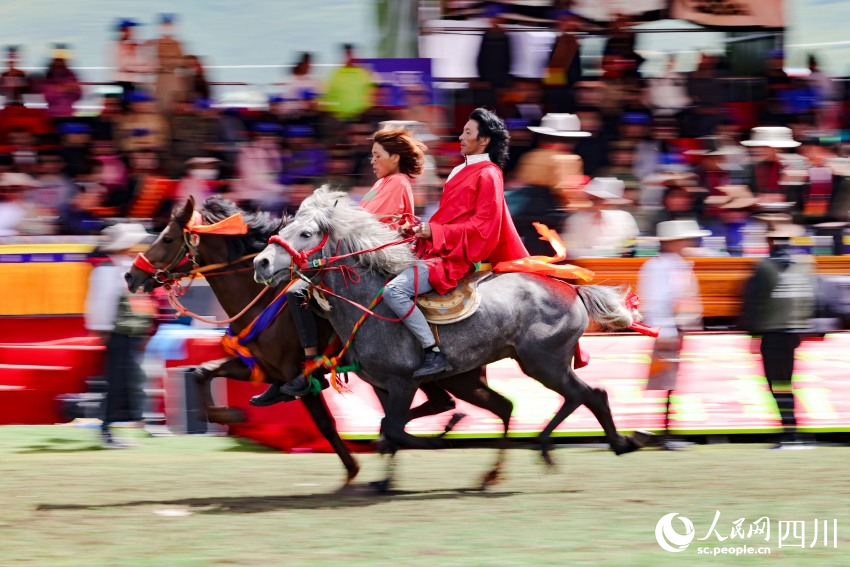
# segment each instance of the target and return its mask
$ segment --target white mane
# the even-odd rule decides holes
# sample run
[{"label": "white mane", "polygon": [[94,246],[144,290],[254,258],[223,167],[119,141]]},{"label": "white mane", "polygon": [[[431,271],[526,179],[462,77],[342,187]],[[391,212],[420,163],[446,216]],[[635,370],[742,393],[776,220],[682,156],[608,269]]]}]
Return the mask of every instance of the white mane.
[{"label": "white mane", "polygon": [[[312,221],[318,224],[320,230],[328,234],[331,240],[341,241],[349,252],[367,250],[388,243],[401,240],[399,234],[353,202],[347,193],[340,191],[333,191],[324,185],[304,200],[290,225]],[[408,245],[401,244],[362,254],[354,257],[358,263],[369,271],[392,275],[400,273],[413,263],[414,257]]]}]

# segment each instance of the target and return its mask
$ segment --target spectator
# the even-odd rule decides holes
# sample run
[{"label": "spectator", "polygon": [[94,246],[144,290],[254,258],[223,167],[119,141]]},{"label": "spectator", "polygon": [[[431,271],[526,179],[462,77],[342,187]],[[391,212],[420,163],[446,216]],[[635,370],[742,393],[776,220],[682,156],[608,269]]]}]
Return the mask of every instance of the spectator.
[{"label": "spectator", "polygon": [[765,78],[767,93],[766,122],[771,125],[785,125],[787,118],[784,106],[784,99],[785,92],[791,88],[791,80],[784,68],[784,52],[780,49],[774,49],[770,53],[766,63]]},{"label": "spectator", "polygon": [[102,167],[101,178],[102,183],[111,191],[125,184],[127,180],[127,166],[122,156],[118,153],[115,145],[111,138],[105,137],[95,137],[91,147],[91,154],[93,158],[100,162]]},{"label": "spectator", "polygon": [[58,132],[60,136],[61,143],[59,151],[63,158],[66,165],[66,173],[71,177],[75,176],[83,165],[90,157],[91,128],[85,122],[65,122],[59,125]]},{"label": "spectator", "polygon": [[369,71],[357,65],[355,61],[354,48],[352,44],[343,44],[344,64],[334,72],[329,81],[322,102],[324,108],[340,121],[351,121],[358,118],[365,110],[372,106],[373,79]]},{"label": "spectator", "polygon": [[697,221],[697,214],[695,210],[695,195],[699,194],[703,189],[693,186],[693,174],[677,173],[668,173],[662,175],[661,184],[664,188],[661,200],[662,207],[655,218],[653,225],[657,227],[660,223],[675,220],[682,220]]},{"label": "spectator", "polygon": [[174,178],[178,178],[182,174],[186,161],[191,158],[201,156],[210,156],[214,153],[218,126],[217,119],[207,113],[208,101],[201,99],[194,101],[186,99],[175,102],[174,111],[170,118],[170,124],[169,129],[172,134],[170,150],[167,160],[168,173]]},{"label": "spectator", "polygon": [[[60,152],[56,150],[44,150],[39,152],[39,169],[37,179],[38,186],[29,193],[28,199],[35,209],[36,216],[47,219],[54,219],[58,217],[61,207],[68,203],[75,192],[74,184],[71,179],[65,172],[65,161]],[[46,221],[38,232],[42,234],[50,234],[55,231],[55,227]]]},{"label": "spectator", "polygon": [[108,189],[102,182],[103,167],[100,161],[90,158],[80,167],[75,176],[74,195],[60,207],[60,229],[63,234],[99,234],[104,225],[103,221],[95,214],[106,200],[108,193]]},{"label": "spectator", "polygon": [[50,63],[41,86],[41,90],[47,104],[48,114],[55,119],[69,118],[74,116],[74,105],[82,96],[82,90],[77,76],[67,65],[69,54],[64,44],[56,44],[54,51],[54,56]]},{"label": "spectator", "polygon": [[372,131],[379,129],[381,123],[388,121],[397,120],[402,116],[411,114],[402,107],[395,103],[395,90],[392,84],[385,83],[376,85],[374,91],[374,104],[368,109],[364,111],[360,118],[361,122],[369,125],[369,130]]},{"label": "spectator", "polygon": [[159,104],[159,111],[164,114],[171,114],[176,101],[183,99],[187,90],[186,76],[183,70],[186,61],[181,42],[174,37],[175,14],[160,14],[160,37],[152,41],[155,50],[157,63],[156,68],[155,93]]},{"label": "spectator", "polygon": [[740,185],[718,186],[717,189],[720,194],[706,198],[706,204],[714,207],[715,212],[705,226],[711,231],[713,236],[719,236],[725,238],[725,249],[730,256],[742,256],[744,252],[744,240],[747,233],[753,230],[755,223],[752,214],[759,202],[757,198],[753,196],[748,187]]},{"label": "spectator", "polygon": [[[562,206],[570,206],[574,202],[576,189],[584,182],[582,158],[574,153],[576,142],[590,137],[591,133],[583,130],[581,122],[575,114],[553,114],[544,115],[539,126],[528,126],[527,129],[537,134],[539,141],[537,149],[526,152],[517,164],[516,179],[520,186],[546,187],[555,192],[554,196]],[[521,236],[533,236],[532,232],[527,232]],[[533,227],[526,227],[532,231],[536,234]],[[560,224],[551,228],[560,229]]]},{"label": "spectator", "polygon": [[682,74],[675,71],[676,61],[676,54],[669,54],[666,60],[664,70],[661,76],[650,80],[649,87],[649,97],[651,105],[656,114],[669,115],[676,115],[687,107],[691,102],[687,92],[686,83],[686,77]]},{"label": "spectator", "polygon": [[783,429],[777,449],[797,448],[800,440],[796,429],[795,406],[793,387],[793,377],[795,353],[801,342],[801,334],[809,331],[814,311],[815,280],[810,259],[806,257],[793,257],[789,251],[791,238],[803,234],[803,228],[786,222],[773,224],[767,234],[771,254],[757,264],[754,275],[746,282],[743,307],[743,327],[755,337],[761,337],[760,349],[763,360],[765,375],[778,407]]},{"label": "spectator", "polygon": [[129,94],[135,90],[138,83],[143,83],[145,78],[152,70],[145,53],[145,45],[136,41],[134,37],[134,28],[140,25],[136,21],[129,19],[121,19],[116,26],[118,37],[113,45],[111,55],[113,68],[115,69],[115,83],[122,88],[125,109],[129,104]]},{"label": "spectator", "polygon": [[508,87],[511,78],[512,52],[510,39],[505,30],[501,27],[502,15],[506,10],[505,6],[494,4],[488,4],[484,16],[489,21],[489,26],[483,35],[476,62],[479,82],[475,85],[474,94],[476,106],[494,106],[499,99],[500,91]]},{"label": "spectator", "polygon": [[420,133],[418,137],[421,139],[423,135],[430,135],[437,136],[444,132],[449,124],[445,109],[435,103],[434,94],[426,85],[418,84],[404,88],[404,105],[398,113],[402,120],[420,123]]},{"label": "spectator", "polygon": [[233,195],[236,200],[256,205],[276,207],[279,212],[285,201],[285,187],[278,180],[282,172],[282,157],[279,138],[281,128],[277,123],[262,122],[254,125],[254,140],[240,147],[237,163],[238,178],[233,183]]},{"label": "spectator", "polygon": [[212,95],[210,85],[207,78],[205,68],[201,59],[195,55],[187,55],[185,59],[184,72],[189,76],[185,86],[186,91],[185,96],[188,100],[212,100]]},{"label": "spectator", "polygon": [[584,195],[588,201],[587,210],[580,210],[570,215],[567,220],[563,237],[570,257],[618,257],[624,255],[640,232],[635,221],[630,213],[619,208],[631,202],[623,197],[625,185],[621,180],[614,178],[597,178],[590,181],[584,188]]},{"label": "spectator", "polygon": [[326,168],[327,154],[324,148],[317,141],[314,130],[310,126],[300,125],[289,125],[284,132],[284,138],[286,150],[282,160],[282,171],[278,179],[282,185],[313,183],[319,178],[326,174]]},{"label": "spectator", "polygon": [[102,96],[102,104],[100,114],[91,119],[90,123],[93,129],[94,138],[103,140],[106,139],[117,141],[118,137],[118,125],[123,116],[123,100],[121,95],[114,93],[108,93]]},{"label": "spectator", "polygon": [[168,123],[164,116],[157,111],[155,100],[150,94],[143,90],[137,89],[129,95],[130,111],[119,119],[118,136],[119,145],[124,152],[131,152],[142,147],[162,150],[170,146],[170,131]]},{"label": "spectator", "polygon": [[0,92],[5,98],[5,106],[18,105],[23,105],[24,101],[23,96],[29,93],[31,88],[30,80],[26,73],[17,67],[19,51],[17,46],[7,46],[7,69],[4,73],[0,74]]},{"label": "spectator", "polygon": [[17,235],[24,227],[24,221],[28,214],[29,205],[25,197],[25,192],[37,187],[37,183],[28,175],[20,173],[7,173],[0,174],[0,237]]},{"label": "spectator", "polygon": [[557,28],[558,34],[550,52],[543,80],[546,109],[554,113],[575,112],[576,104],[574,88],[582,79],[581,47],[576,38],[576,33],[581,31],[581,22],[575,14],[567,10],[559,10],[557,16]]},{"label": "spectator", "polygon": [[104,448],[123,448],[131,446],[114,438],[111,429],[112,423],[141,421],[142,415],[144,373],[140,365],[144,343],[152,330],[157,307],[148,294],[128,294],[123,275],[130,266],[137,247],[149,239],[149,235],[141,224],[133,223],[112,225],[103,231],[109,241],[100,249],[108,254],[108,260],[94,268],[91,273],[85,307],[85,325],[88,330],[99,337],[106,349],[105,372],[107,390],[103,403],[103,414],[100,435]]},{"label": "spectator", "polygon": [[661,329],[654,345],[646,389],[664,392],[664,434],[662,448],[672,450],[684,448],[682,443],[670,438],[670,403],[677,384],[679,362],[685,331],[702,330],[702,305],[699,288],[693,269],[693,264],[684,258],[685,249],[694,247],[697,239],[709,233],[700,229],[695,221],[675,220],[657,224],[657,237],[660,242],[660,255],[649,260],[641,267],[638,278],[638,292],[641,299],[641,311],[647,324]]},{"label": "spectator", "polygon": [[225,182],[219,180],[221,161],[213,157],[193,157],[184,163],[185,173],[177,185],[171,200],[174,204],[183,204],[190,195],[194,196],[196,203],[202,203],[209,197],[222,191]]},{"label": "spectator", "polygon": [[321,94],[321,84],[319,80],[312,76],[312,54],[308,52],[302,52],[299,57],[291,72],[291,78],[282,85],[281,96],[284,100],[286,113],[299,117],[315,111],[318,107],[317,102]]},{"label": "spectator", "polygon": [[779,149],[791,149],[799,146],[800,142],[793,140],[791,130],[785,127],[758,127],[752,129],[750,139],[740,143],[750,149],[753,164],[749,167],[749,186],[755,195],[765,202],[789,202],[787,191],[783,184],[783,168],[780,157]]}]

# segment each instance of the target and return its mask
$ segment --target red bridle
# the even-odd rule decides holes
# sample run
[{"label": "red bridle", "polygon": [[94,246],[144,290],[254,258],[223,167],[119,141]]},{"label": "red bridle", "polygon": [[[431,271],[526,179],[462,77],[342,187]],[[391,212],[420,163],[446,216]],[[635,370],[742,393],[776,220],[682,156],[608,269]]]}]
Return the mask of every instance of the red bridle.
[{"label": "red bridle", "polygon": [[300,270],[320,267],[325,263],[322,259],[311,261],[307,260],[310,256],[322,250],[326,244],[328,239],[328,234],[325,233],[321,241],[317,246],[305,251],[297,251],[285,240],[278,235],[275,235],[269,238],[269,244],[276,244],[282,247],[288,252],[292,259],[292,264]]}]

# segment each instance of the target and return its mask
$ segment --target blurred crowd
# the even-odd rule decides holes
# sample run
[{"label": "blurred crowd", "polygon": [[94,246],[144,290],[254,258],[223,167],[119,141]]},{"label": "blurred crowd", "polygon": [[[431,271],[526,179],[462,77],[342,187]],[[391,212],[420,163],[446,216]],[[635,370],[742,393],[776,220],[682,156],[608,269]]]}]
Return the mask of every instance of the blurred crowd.
[{"label": "blurred crowd", "polygon": [[[429,149],[426,171],[413,182],[417,209],[424,218],[434,209],[447,174],[460,160],[457,124],[473,106],[488,105],[504,118],[511,134],[511,155],[505,174],[508,204],[531,253],[544,253],[531,223],[539,220],[561,231],[572,256],[654,255],[653,240],[658,222],[692,219],[713,235],[700,241],[706,254],[763,255],[763,235],[774,223],[788,223],[809,234],[827,238],[828,253],[843,253],[842,234],[850,209],[850,149],[841,136],[850,119],[843,87],[821,70],[813,53],[806,76],[789,76],[783,69],[784,53],[772,50],[761,76],[748,78],[752,94],[742,101],[724,81],[732,78],[726,58],[703,52],[696,69],[682,73],[673,54],[660,77],[645,77],[629,20],[612,21],[598,67],[589,66],[580,39],[587,22],[568,11],[557,12],[556,36],[541,80],[511,76],[512,45],[500,10],[491,10],[477,59],[478,75],[452,106],[435,104],[444,94],[425,84],[402,87],[383,83],[358,61],[356,45],[341,46],[337,68],[327,77],[317,77],[310,52],[301,54],[264,109],[216,105],[216,86],[207,80],[201,58],[188,53],[173,15],[160,15],[157,37],[140,40],[136,21],[119,20],[111,46],[115,91],[104,95],[99,113],[83,116],[74,111],[86,85],[71,65],[68,46],[57,45],[43,74],[28,74],[18,67],[22,51],[15,46],[6,49],[7,69],[0,77],[5,106],[0,112],[0,235],[95,234],[118,219],[139,219],[156,230],[190,194],[198,201],[220,192],[247,208],[291,213],[316,186],[331,182],[359,198],[375,181],[370,162],[371,135],[389,120],[406,125]],[[27,95],[42,94],[46,107],[27,106]]]}]

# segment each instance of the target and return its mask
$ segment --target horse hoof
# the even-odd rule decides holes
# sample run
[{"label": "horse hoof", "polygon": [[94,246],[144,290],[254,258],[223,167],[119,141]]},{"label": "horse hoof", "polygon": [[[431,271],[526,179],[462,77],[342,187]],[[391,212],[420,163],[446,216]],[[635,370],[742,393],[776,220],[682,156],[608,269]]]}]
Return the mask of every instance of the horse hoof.
[{"label": "horse hoof", "polygon": [[621,443],[618,447],[614,448],[614,452],[618,456],[636,451],[646,445],[649,440],[653,437],[653,434],[645,431],[636,431],[633,435],[624,437]]},{"label": "horse hoof", "polygon": [[355,463],[352,467],[347,470],[347,476],[345,484],[348,485],[357,477],[360,471],[360,467],[359,463]]},{"label": "horse hoof", "polygon": [[391,479],[385,479],[380,481],[373,481],[369,483],[369,486],[381,494],[385,494],[389,491],[391,484]]},{"label": "horse hoof", "polygon": [[462,412],[455,412],[445,426],[444,431],[442,435],[445,435],[452,431],[457,424],[468,415]]},{"label": "horse hoof", "polygon": [[247,419],[245,412],[238,408],[220,407],[210,407],[207,411],[208,420],[212,423],[224,425],[242,423],[246,421]]},{"label": "horse hoof", "polygon": [[656,437],[653,433],[646,431],[640,430],[635,432],[629,437],[636,446],[636,449],[643,448],[652,441],[654,437]]},{"label": "horse hoof", "polygon": [[499,469],[493,469],[486,474],[482,480],[480,487],[480,490],[485,491],[490,487],[495,485],[501,482],[501,475]]},{"label": "horse hoof", "polygon": [[541,453],[541,457],[546,468],[548,472],[557,472],[558,468],[550,453],[548,451],[544,451]]}]

